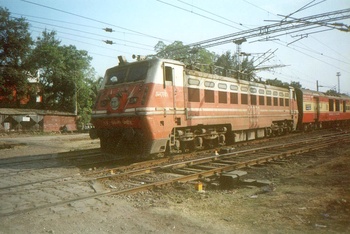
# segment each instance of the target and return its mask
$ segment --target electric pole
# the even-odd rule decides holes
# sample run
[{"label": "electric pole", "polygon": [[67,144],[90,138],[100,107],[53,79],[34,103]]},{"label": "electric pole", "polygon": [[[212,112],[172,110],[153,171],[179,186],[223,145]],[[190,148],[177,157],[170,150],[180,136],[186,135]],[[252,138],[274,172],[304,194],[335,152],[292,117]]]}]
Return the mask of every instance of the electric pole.
[{"label": "electric pole", "polygon": [[339,72],[337,72],[336,75],[338,78],[338,92],[340,95],[340,82],[339,78],[341,75],[341,73]]}]

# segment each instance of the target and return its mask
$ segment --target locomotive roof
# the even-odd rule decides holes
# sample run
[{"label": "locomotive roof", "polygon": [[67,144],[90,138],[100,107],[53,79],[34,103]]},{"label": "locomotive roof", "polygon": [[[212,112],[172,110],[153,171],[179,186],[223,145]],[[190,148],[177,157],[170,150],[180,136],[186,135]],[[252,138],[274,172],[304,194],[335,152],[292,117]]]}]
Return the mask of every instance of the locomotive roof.
[{"label": "locomotive roof", "polygon": [[117,65],[113,67],[108,68],[107,70],[114,69],[118,67],[120,67],[132,65],[139,64],[147,62],[166,62],[174,64],[176,64],[180,65],[185,66],[185,64],[179,61],[170,59],[156,58],[149,58],[151,59],[147,59],[137,60],[129,62],[125,60],[126,61],[121,62]]},{"label": "locomotive roof", "polygon": [[301,88],[300,90],[305,94],[307,94],[311,95],[316,96],[331,97],[337,99],[345,99],[350,100],[350,97],[346,95],[342,94],[336,96],[327,94],[323,92],[311,90],[309,89],[305,89]]}]

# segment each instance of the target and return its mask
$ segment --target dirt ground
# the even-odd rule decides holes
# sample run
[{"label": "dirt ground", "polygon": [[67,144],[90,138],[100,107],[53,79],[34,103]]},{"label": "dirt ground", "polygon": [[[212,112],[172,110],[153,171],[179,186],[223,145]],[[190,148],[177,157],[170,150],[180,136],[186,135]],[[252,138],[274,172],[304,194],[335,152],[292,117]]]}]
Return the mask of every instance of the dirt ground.
[{"label": "dirt ground", "polygon": [[[350,233],[350,145],[338,146],[296,157],[277,163],[246,169],[248,178],[261,179],[267,179],[275,183],[272,190],[265,187],[241,186],[223,190],[214,186],[205,186],[202,192],[196,191],[193,184],[188,184],[125,196],[112,196],[70,203],[70,204],[7,217],[0,217],[0,233]],[[87,134],[71,134],[73,135],[21,136],[0,136],[0,144],[9,143],[26,143],[13,148],[0,150],[0,159],[10,157],[45,154],[74,150],[99,147],[99,140],[90,140]]]}]

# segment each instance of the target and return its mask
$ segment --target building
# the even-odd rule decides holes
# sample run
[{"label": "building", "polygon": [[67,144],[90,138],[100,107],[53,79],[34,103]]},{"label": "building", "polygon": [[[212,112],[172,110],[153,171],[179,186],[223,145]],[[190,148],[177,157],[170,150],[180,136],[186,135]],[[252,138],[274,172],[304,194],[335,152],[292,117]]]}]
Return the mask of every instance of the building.
[{"label": "building", "polygon": [[53,111],[46,110],[28,109],[4,108],[0,108],[0,132],[17,131],[38,131],[47,132],[70,131],[77,131],[76,120],[76,115],[72,113]]}]

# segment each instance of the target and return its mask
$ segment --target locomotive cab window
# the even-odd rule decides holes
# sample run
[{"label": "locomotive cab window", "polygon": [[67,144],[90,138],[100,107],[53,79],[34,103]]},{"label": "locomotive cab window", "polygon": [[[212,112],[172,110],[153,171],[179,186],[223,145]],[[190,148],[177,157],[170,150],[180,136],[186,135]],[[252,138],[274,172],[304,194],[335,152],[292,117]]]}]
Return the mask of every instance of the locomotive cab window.
[{"label": "locomotive cab window", "polygon": [[136,81],[145,80],[147,75],[148,69],[148,63],[147,65],[146,63],[139,66],[134,66],[130,68],[129,74],[127,78],[127,82],[134,82]]},{"label": "locomotive cab window", "polygon": [[107,75],[108,79],[106,84],[108,85],[112,85],[119,84],[124,82],[127,74],[127,69],[122,69],[124,70],[118,70],[110,71]]},{"label": "locomotive cab window", "polygon": [[173,68],[169,66],[165,66],[164,73],[164,77],[166,82],[172,82],[173,80]]}]

